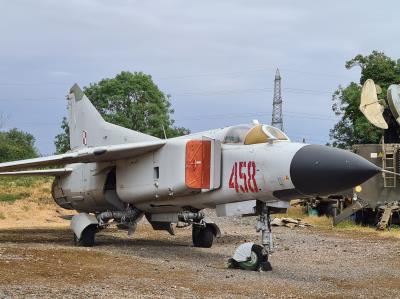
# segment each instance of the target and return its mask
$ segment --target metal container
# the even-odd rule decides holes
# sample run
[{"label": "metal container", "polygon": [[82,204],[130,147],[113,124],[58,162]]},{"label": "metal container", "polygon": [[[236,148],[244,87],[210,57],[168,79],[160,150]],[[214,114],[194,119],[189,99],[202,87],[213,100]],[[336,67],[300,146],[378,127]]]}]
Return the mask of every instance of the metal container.
[{"label": "metal container", "polygon": [[[375,175],[375,176],[365,182],[361,186],[361,191],[357,192],[359,188],[355,188],[357,196],[367,203],[370,208],[374,209],[378,207],[390,203],[400,201],[400,186],[399,177],[385,173]],[[353,151],[381,168],[389,170],[397,173],[399,168],[399,154],[400,144],[362,144],[353,146]],[[393,150],[393,158],[389,158],[392,154],[388,155],[387,149],[389,149],[391,153]],[[350,192],[345,192],[344,195],[348,196]]]},{"label": "metal container", "polygon": [[396,143],[386,144],[364,144],[354,145],[352,149],[357,154],[368,160],[384,170],[381,174],[376,175],[359,186],[330,197],[336,197],[340,214],[335,210],[333,222],[335,225],[348,218],[353,215],[356,222],[361,224],[376,225],[378,229],[384,229],[394,223],[399,223],[400,184],[399,178],[395,173],[399,173],[400,165],[399,161],[400,153],[400,144]]}]

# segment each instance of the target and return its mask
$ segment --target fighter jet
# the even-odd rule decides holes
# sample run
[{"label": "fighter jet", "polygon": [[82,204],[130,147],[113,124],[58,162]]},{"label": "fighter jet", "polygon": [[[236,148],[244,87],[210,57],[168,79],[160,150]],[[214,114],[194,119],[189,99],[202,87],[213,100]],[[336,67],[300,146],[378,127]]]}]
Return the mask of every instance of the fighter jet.
[{"label": "fighter jet", "polygon": [[78,211],[70,220],[76,246],[94,246],[96,232],[113,225],[132,233],[140,219],[145,216],[154,230],[165,230],[173,234],[175,223],[178,227],[192,225],[192,240],[195,247],[209,248],[220,234],[218,226],[207,218],[202,210],[206,208],[216,209],[217,216],[259,215],[256,228],[262,235],[261,245],[247,243],[237,248],[232,263],[244,269],[257,269],[266,262],[273,247],[270,219],[270,213],[288,208],[290,199],[333,194],[360,184],[382,170],[359,156],[347,151],[325,146],[291,142],[288,136],[277,128],[256,122],[226,127],[169,139],[161,139],[106,122],[76,83],[67,97],[68,102],[71,151],[63,154],[4,163],[0,164],[0,175],[6,176],[21,175],[47,175],[55,177],[52,189],[52,195],[56,203],[63,208]]}]

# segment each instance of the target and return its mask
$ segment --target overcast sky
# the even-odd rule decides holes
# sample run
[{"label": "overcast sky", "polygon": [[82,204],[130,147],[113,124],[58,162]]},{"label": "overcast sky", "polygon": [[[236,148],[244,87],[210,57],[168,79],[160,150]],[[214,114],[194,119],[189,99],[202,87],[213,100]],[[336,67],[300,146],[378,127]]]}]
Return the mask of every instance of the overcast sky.
[{"label": "overcast sky", "polygon": [[121,71],[142,71],[153,76],[154,80],[161,90],[171,95],[176,124],[197,131],[257,120],[270,124],[275,70],[279,67],[282,76],[284,123],[284,130],[294,141],[304,138],[311,143],[324,143],[329,141],[328,133],[336,121],[331,109],[331,95],[338,85],[359,80],[359,69],[345,70],[344,62],[358,54],[368,54],[375,48],[396,59],[400,58],[399,1],[294,1],[204,0],[200,1],[178,0],[141,1],[71,0],[66,1],[42,0],[0,0],[0,112],[8,117],[3,130],[15,127],[32,133],[37,139],[36,145],[42,154],[54,153],[54,136],[60,132],[60,122],[66,111],[65,96],[74,81],[83,86],[117,74]]}]

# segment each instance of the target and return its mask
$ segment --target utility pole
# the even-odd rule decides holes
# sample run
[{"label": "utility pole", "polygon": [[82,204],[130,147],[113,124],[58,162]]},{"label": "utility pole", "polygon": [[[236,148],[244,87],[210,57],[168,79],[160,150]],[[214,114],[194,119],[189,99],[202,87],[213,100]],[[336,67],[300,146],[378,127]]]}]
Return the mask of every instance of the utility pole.
[{"label": "utility pole", "polygon": [[283,127],[282,108],[281,85],[281,77],[279,71],[279,69],[277,69],[274,81],[274,92],[273,103],[272,120],[271,125],[283,131]]}]

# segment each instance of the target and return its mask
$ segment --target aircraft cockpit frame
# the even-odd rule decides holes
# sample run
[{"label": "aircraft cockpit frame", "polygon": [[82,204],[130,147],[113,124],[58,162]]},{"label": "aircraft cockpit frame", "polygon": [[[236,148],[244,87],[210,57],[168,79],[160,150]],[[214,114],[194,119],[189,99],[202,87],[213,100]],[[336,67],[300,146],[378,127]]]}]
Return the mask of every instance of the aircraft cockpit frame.
[{"label": "aircraft cockpit frame", "polygon": [[267,143],[275,141],[286,141],[290,142],[289,137],[280,130],[272,126],[263,124],[244,124],[230,127],[226,132],[223,138],[223,144],[238,145],[250,145],[262,143]]}]

